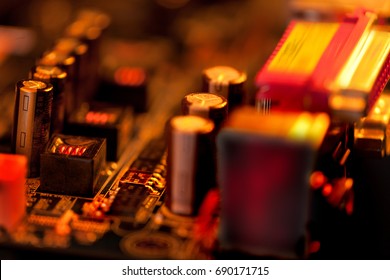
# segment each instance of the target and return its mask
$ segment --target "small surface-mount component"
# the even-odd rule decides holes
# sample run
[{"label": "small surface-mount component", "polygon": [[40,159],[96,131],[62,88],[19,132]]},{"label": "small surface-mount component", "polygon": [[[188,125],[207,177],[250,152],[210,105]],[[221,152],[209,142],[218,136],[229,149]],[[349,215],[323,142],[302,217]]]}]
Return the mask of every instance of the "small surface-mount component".
[{"label": "small surface-mount component", "polygon": [[214,145],[212,139],[212,134],[215,126],[211,120],[196,116],[177,116],[172,119],[170,123],[169,132],[167,179],[167,206],[173,213],[181,215],[196,215],[202,201],[208,190],[215,186],[215,162]]},{"label": "small surface-mount component", "polygon": [[244,88],[247,77],[245,73],[228,66],[215,66],[204,70],[202,75],[203,77],[203,84],[202,91],[221,95],[225,97],[228,101],[229,105],[229,109],[232,110],[236,107],[242,105],[245,101],[245,88]]},{"label": "small surface-mount component", "polygon": [[43,151],[49,139],[53,93],[53,89],[52,85],[39,81],[29,79],[19,81],[16,85],[16,96],[14,116],[13,139],[13,152],[17,154],[24,154],[28,159],[28,177],[38,177],[40,168],[40,155]]},{"label": "small surface-mount component", "polygon": [[[160,196],[165,191],[165,180],[163,175],[165,175],[165,160],[164,156],[165,150],[165,142],[161,137],[150,141],[141,152],[137,159],[122,176],[119,181],[115,196],[109,210],[108,214],[135,218],[137,212],[142,205],[149,210],[157,201],[156,197]],[[147,199],[150,195],[154,196],[154,199]]]},{"label": "small surface-mount component", "polygon": [[26,211],[25,179],[27,171],[27,158],[22,155],[0,154],[0,227],[3,227],[7,230],[12,230],[22,218]]},{"label": "small surface-mount component", "polygon": [[138,171],[139,170],[133,170],[129,169],[122,177],[120,181],[119,182],[119,187],[123,186],[130,183],[131,184],[141,184],[145,186],[149,191],[150,194],[161,194],[165,187],[165,181],[160,174],[156,172],[154,173]]},{"label": "small surface-mount component", "polygon": [[149,195],[150,194],[148,188],[141,184],[127,183],[122,182],[119,189],[118,193],[117,193],[108,213],[110,215],[126,217],[134,218],[136,214],[142,205],[142,204]]},{"label": "small surface-mount component", "polygon": [[220,95],[209,93],[192,93],[185,96],[182,101],[182,111],[183,115],[193,115],[211,119],[214,123],[216,128],[219,128],[223,122],[227,118],[228,110],[228,106],[227,99]]},{"label": "small surface-mount component", "polygon": [[94,104],[82,106],[69,117],[66,129],[67,134],[105,138],[107,139],[107,161],[117,161],[122,153],[131,135],[131,131],[133,123],[133,117],[131,108],[112,105],[94,103]]},{"label": "small surface-mount component", "polygon": [[95,138],[76,136],[62,135],[53,135],[44,152],[41,156],[41,184],[38,191],[78,196],[91,197],[97,192],[96,185],[101,169],[105,166],[106,150],[106,140],[101,138]]}]

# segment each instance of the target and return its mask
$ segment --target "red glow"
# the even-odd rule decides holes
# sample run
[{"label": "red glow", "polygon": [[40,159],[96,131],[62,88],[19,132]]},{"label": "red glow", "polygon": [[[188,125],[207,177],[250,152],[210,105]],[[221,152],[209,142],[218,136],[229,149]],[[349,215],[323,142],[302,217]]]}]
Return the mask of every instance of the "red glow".
[{"label": "red glow", "polygon": [[81,156],[85,153],[86,149],[86,147],[80,146],[76,146],[66,145],[64,144],[57,147],[56,152],[58,154],[70,155],[75,156]]},{"label": "red glow", "polygon": [[333,188],[331,184],[327,184],[323,187],[322,192],[323,196],[327,197],[332,193],[333,189]]},{"label": "red glow", "polygon": [[27,157],[23,155],[5,154],[0,154],[0,226],[8,230],[13,230],[18,224],[25,214],[26,204],[27,204],[25,192],[25,179],[27,172],[27,167],[28,161]]},{"label": "red glow", "polygon": [[138,86],[142,85],[145,81],[146,77],[145,71],[141,68],[133,67],[120,67],[115,71],[114,76],[116,82],[121,85],[128,86]]},{"label": "red glow", "polygon": [[313,172],[310,178],[310,184],[313,189],[318,189],[324,185],[326,183],[327,179],[322,172],[318,171],[314,172]]},{"label": "red glow", "polygon": [[68,148],[64,145],[60,146],[58,148],[59,153],[64,154],[65,154],[66,148]]},{"label": "red glow", "polygon": [[194,238],[199,242],[206,248],[212,248],[217,238],[216,236],[217,232],[218,224],[219,209],[220,195],[218,189],[211,189],[207,194],[199,210],[199,213],[194,226]]},{"label": "red glow", "polygon": [[319,241],[314,241],[310,243],[309,248],[309,252],[310,254],[317,253],[320,249],[321,245]]},{"label": "red glow", "polygon": [[348,215],[352,215],[354,210],[354,193],[351,191],[347,197],[345,207],[346,212]]},{"label": "red glow", "polygon": [[104,125],[108,123],[108,122],[112,122],[113,118],[114,120],[114,115],[112,114],[101,112],[90,111],[86,114],[85,119],[87,123]]}]

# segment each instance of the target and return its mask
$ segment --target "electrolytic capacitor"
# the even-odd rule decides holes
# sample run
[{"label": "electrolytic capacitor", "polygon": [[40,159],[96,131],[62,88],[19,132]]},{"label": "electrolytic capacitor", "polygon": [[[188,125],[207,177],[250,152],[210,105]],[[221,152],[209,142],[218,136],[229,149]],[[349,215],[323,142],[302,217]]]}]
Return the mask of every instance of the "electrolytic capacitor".
[{"label": "electrolytic capacitor", "polygon": [[97,71],[97,69],[92,69],[93,65],[95,62],[91,60],[88,47],[86,43],[81,42],[79,39],[70,37],[62,37],[56,41],[52,49],[57,52],[67,56],[71,56],[75,57],[75,77],[77,82],[79,93],[84,101],[87,101],[91,99],[94,92],[93,90],[96,86],[96,82],[92,77],[91,73]]},{"label": "electrolytic capacitor", "polygon": [[28,177],[38,177],[40,168],[40,155],[49,139],[50,126],[53,94],[53,86],[44,82],[28,79],[17,82],[16,87],[16,96],[14,116],[13,139],[13,152],[17,154],[22,154],[26,156],[28,160]]},{"label": "electrolytic capacitor", "polygon": [[75,38],[87,45],[88,49],[87,55],[88,59],[88,77],[91,81],[91,86],[96,87],[91,89],[94,93],[98,83],[98,75],[100,51],[101,40],[103,31],[107,28],[110,22],[110,17],[106,14],[100,11],[86,9],[88,10],[81,10],[76,17],[75,21],[66,28],[64,36],[68,37]]},{"label": "electrolytic capacitor", "polygon": [[24,215],[26,211],[26,201],[25,180],[27,169],[27,158],[22,155],[4,154],[0,154],[0,227],[4,227],[8,231],[12,231]]},{"label": "electrolytic capacitor", "polygon": [[242,105],[245,100],[245,92],[244,85],[247,79],[246,74],[228,66],[215,66],[204,70],[202,75],[203,77],[203,91],[218,94],[223,96],[228,99],[229,105],[229,109],[231,110],[238,106]]},{"label": "electrolytic capacitor", "polygon": [[167,161],[168,165],[167,184],[167,206],[173,213],[181,215],[196,215],[200,205],[204,197],[209,189],[215,186],[214,145],[211,140],[214,125],[211,120],[195,116],[177,116],[170,121],[169,130],[168,157]]},{"label": "electrolytic capacitor", "polygon": [[67,75],[67,80],[69,84],[70,91],[66,98],[65,109],[65,113],[66,117],[70,115],[70,113],[82,103],[82,100],[78,96],[79,91],[77,73],[77,69],[76,60],[74,56],[67,54],[65,54],[55,50],[50,50],[52,51],[45,52],[40,59],[37,60],[36,65],[41,66],[55,66],[60,67],[66,71]]},{"label": "electrolytic capacitor", "polygon": [[31,71],[30,76],[32,79],[41,81],[52,84],[53,88],[53,99],[51,120],[50,134],[57,133],[62,132],[64,124],[65,116],[65,104],[66,96],[69,90],[67,87],[67,73],[59,67],[53,66],[34,66]]},{"label": "electrolytic capacitor", "polygon": [[183,115],[191,115],[198,116],[211,119],[214,123],[216,128],[219,128],[224,120],[226,119],[228,112],[228,104],[226,98],[220,95],[209,93],[192,93],[185,96],[182,101],[182,111]]}]

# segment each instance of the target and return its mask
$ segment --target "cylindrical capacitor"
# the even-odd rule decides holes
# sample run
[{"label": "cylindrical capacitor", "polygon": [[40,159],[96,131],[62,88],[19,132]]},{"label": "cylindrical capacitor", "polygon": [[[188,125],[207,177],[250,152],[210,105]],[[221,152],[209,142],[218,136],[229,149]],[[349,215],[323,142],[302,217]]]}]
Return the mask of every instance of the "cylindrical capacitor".
[{"label": "cylindrical capacitor", "polygon": [[53,101],[52,108],[51,121],[50,134],[62,132],[64,124],[65,116],[65,103],[67,92],[67,73],[62,69],[58,67],[54,66],[34,66],[31,71],[30,78],[52,84],[53,88]]},{"label": "cylindrical capacitor", "polygon": [[27,158],[22,155],[4,154],[0,154],[0,227],[4,227],[7,231],[12,231],[25,214],[26,210],[26,201],[25,180],[27,169]]},{"label": "cylindrical capacitor", "polygon": [[227,117],[228,111],[228,104],[226,98],[220,95],[209,93],[192,93],[185,96],[182,101],[182,111],[183,115],[193,115],[211,119],[214,123],[216,128],[218,129]]},{"label": "cylindrical capacitor", "polygon": [[202,75],[203,79],[203,84],[202,91],[206,92],[215,93],[223,96],[228,99],[229,105],[229,109],[231,110],[238,106],[242,105],[245,100],[245,91],[244,87],[247,77],[245,73],[228,66],[215,66],[204,70]]},{"label": "cylindrical capacitor", "polygon": [[167,161],[168,165],[167,170],[167,206],[173,213],[181,215],[196,215],[200,205],[204,197],[209,189],[215,186],[215,177],[214,152],[212,140],[212,132],[214,128],[214,124],[211,120],[196,116],[178,116],[171,119],[169,127],[169,132],[168,155]]},{"label": "cylindrical capacitor", "polygon": [[83,102],[78,97],[79,91],[78,87],[77,68],[75,57],[71,55],[64,54],[55,50],[50,50],[52,51],[45,52],[40,59],[37,60],[36,65],[41,66],[57,66],[64,69],[67,74],[67,81],[69,84],[69,94],[67,94],[65,104],[65,114],[67,118],[73,110],[79,106]]},{"label": "cylindrical capacitor", "polygon": [[64,55],[69,56],[75,56],[75,76],[77,80],[78,87],[79,93],[79,97],[86,101],[92,99],[93,92],[93,88],[96,87],[96,82],[92,78],[91,71],[97,71],[97,69],[91,69],[92,65],[96,62],[91,61],[87,44],[83,43],[79,39],[70,37],[62,37],[56,41],[54,45],[53,50]]},{"label": "cylindrical capacitor", "polygon": [[[92,81],[91,85],[96,87],[97,83],[99,66],[100,48],[101,40],[103,31],[106,29],[110,22],[109,16],[102,12],[95,10],[81,10],[78,14],[75,21],[71,24],[68,27],[65,31],[65,36],[69,37],[76,38],[88,46],[88,52],[87,54],[89,63],[88,66],[88,76]],[[94,90],[95,88],[91,88]]]},{"label": "cylindrical capacitor", "polygon": [[16,87],[16,95],[14,116],[13,139],[13,152],[17,154],[22,154],[26,156],[28,160],[28,177],[38,177],[40,168],[40,155],[49,139],[50,125],[52,105],[53,95],[53,85],[30,79],[18,81]]}]

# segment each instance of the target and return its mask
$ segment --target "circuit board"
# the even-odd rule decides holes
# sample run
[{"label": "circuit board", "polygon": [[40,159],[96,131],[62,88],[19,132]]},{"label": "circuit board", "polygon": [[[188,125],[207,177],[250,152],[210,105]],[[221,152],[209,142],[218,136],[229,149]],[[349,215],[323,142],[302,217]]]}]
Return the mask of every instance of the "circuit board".
[{"label": "circuit board", "polygon": [[4,250],[8,249],[12,256],[22,257],[36,255],[44,258],[48,255],[53,254],[60,258],[95,258],[178,259],[206,258],[205,252],[201,252],[192,239],[193,218],[174,215],[164,206],[166,155],[166,147],[163,128],[169,114],[166,109],[170,104],[163,104],[156,100],[156,113],[138,116],[135,122],[140,126],[141,132],[133,137],[128,137],[127,147],[117,162],[108,162],[101,172],[97,185],[99,190],[92,198],[79,197],[41,192],[39,179],[26,179],[27,199],[27,214],[16,231],[9,236],[3,232],[0,239]]},{"label": "circuit board", "polygon": [[[256,100],[257,88],[255,77],[279,40],[286,22],[279,18],[269,19],[264,11],[261,21],[251,9],[264,7],[252,0],[242,4],[234,3],[194,4],[175,18],[163,8],[152,1],[144,6],[135,3],[151,16],[171,24],[167,31],[159,25],[145,27],[162,34],[158,37],[142,37],[134,27],[128,27],[135,37],[129,39],[118,38],[111,34],[126,32],[119,28],[106,37],[99,37],[99,42],[91,40],[92,49],[98,42],[100,49],[99,74],[91,85],[87,73],[98,66],[84,63],[82,53],[78,54],[80,59],[76,73],[71,72],[76,85],[83,86],[79,94],[93,88],[92,96],[83,96],[86,102],[72,108],[67,129],[73,137],[78,133],[85,133],[84,137],[92,137],[93,131],[84,123],[77,123],[80,115],[93,104],[99,104],[98,109],[106,109],[114,104],[115,110],[96,114],[92,109],[91,120],[105,123],[101,127],[115,145],[108,143],[112,150],[96,176],[92,194],[73,195],[69,189],[63,190],[62,186],[45,186],[39,177],[27,178],[24,185],[26,192],[26,204],[24,216],[11,231],[0,225],[0,259],[213,259],[286,258],[283,254],[251,254],[252,250],[242,251],[222,246],[224,234],[220,219],[221,210],[218,183],[208,189],[210,196],[201,195],[203,210],[189,215],[174,213],[169,202],[169,149],[172,139],[170,121],[176,116],[182,115],[183,106],[193,106],[187,99],[184,105],[183,99],[187,94],[204,92],[204,69],[217,65],[227,65],[246,70],[237,76],[245,78],[245,94],[237,94],[240,103],[265,110],[252,116],[267,115],[272,106],[268,98]],[[390,256],[389,228],[388,175],[389,157],[382,151],[381,157],[361,156],[354,147],[354,123],[333,121],[324,137],[324,141],[313,157],[313,171],[321,170],[319,177],[310,177],[310,190],[304,189],[302,197],[308,195],[307,223],[302,226],[307,235],[298,238],[294,248],[288,247],[295,255],[291,258],[328,259],[355,258],[386,258]],[[307,152],[302,146],[285,144],[289,136],[265,141],[267,149],[242,139],[241,128],[234,131],[233,137],[225,136],[226,149],[242,148],[235,156],[225,158],[231,163],[231,173],[239,188],[233,194],[231,216],[238,217],[229,227],[234,231],[236,225],[258,230],[266,219],[271,217],[268,225],[273,226],[272,214],[255,212],[263,206],[257,202],[273,191],[260,192],[255,188],[242,192],[241,188],[265,182],[282,181],[289,176],[283,184],[304,186],[308,180],[308,163],[297,155],[296,151]],[[34,45],[28,52],[15,48],[8,58],[0,61],[0,144],[0,153],[9,154],[13,144],[11,134],[15,120],[15,82],[27,78],[26,74],[51,43],[39,38],[40,33],[26,28],[22,28],[14,34],[23,34],[23,45]],[[116,109],[125,111],[125,121],[117,114],[118,126],[108,126],[107,119]],[[198,160],[206,166],[200,157],[192,163],[196,179],[203,184],[202,169],[196,166]],[[283,100],[301,109],[308,104],[305,90],[302,104]],[[287,113],[278,119],[281,128],[290,120]],[[272,160],[256,161],[260,151]],[[282,191],[280,207],[294,195],[284,196]],[[210,83],[212,88],[225,87],[224,82]],[[238,93],[244,83],[240,82],[231,87]],[[224,111],[216,108],[219,120],[225,118]],[[268,232],[266,227],[250,237],[256,239],[259,232]],[[239,237],[233,237],[245,242],[246,231]],[[115,134],[118,127],[124,134],[117,138]],[[296,173],[304,173],[305,184]],[[210,168],[212,177],[217,177],[217,171]],[[46,167],[60,168],[48,161]],[[279,209],[278,198],[274,208],[277,215]],[[218,142],[212,134],[212,148]],[[258,176],[259,170],[267,173],[265,177]],[[280,9],[277,4],[270,4],[271,9]],[[253,20],[242,20],[245,13]],[[270,121],[269,131],[276,130]],[[287,221],[293,229],[296,222]],[[204,34],[207,40],[200,39],[199,34]],[[302,171],[293,165],[303,165]],[[257,143],[264,143],[261,135]],[[229,100],[229,109],[235,104]],[[390,96],[387,90],[382,96]],[[271,28],[263,25],[274,24]]]}]

